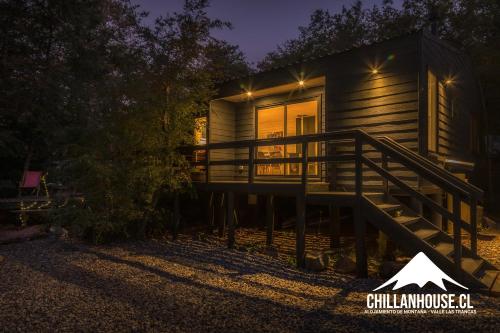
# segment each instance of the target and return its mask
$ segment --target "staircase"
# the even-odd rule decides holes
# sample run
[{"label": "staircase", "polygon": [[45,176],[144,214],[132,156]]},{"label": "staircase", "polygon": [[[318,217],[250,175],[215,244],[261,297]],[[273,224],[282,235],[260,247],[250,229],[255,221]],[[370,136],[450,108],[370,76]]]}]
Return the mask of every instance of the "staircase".
[{"label": "staircase", "polygon": [[[500,297],[500,281],[499,270],[489,262],[477,255],[477,241],[476,210],[477,202],[483,194],[481,190],[461,180],[442,168],[414,152],[406,148],[387,137],[375,138],[362,131],[356,139],[357,170],[356,177],[361,180],[363,167],[367,165],[381,176],[383,180],[384,194],[363,192],[362,181],[356,182],[356,192],[360,199],[359,207],[363,218],[388,235],[392,241],[411,255],[423,252],[446,273],[462,283],[470,289],[481,290]],[[445,192],[453,195],[453,208],[452,213],[416,189],[407,185],[391,174],[387,167],[388,159],[396,161],[417,174],[422,179],[430,182]],[[453,234],[449,234],[391,195],[389,183],[449,221],[453,223]],[[377,164],[363,153],[363,147],[367,144],[382,154],[382,165]],[[463,221],[461,215],[461,202],[470,204],[471,213],[470,223]],[[470,248],[462,244],[462,231],[470,233]]]},{"label": "staircase", "polygon": [[[305,253],[305,198],[313,199],[328,203],[341,202],[353,206],[356,237],[356,250],[357,272],[360,277],[367,275],[367,259],[365,245],[365,219],[388,235],[390,239],[411,254],[423,252],[446,273],[470,289],[480,289],[500,296],[500,281],[499,270],[477,255],[477,205],[484,195],[482,190],[456,177],[448,171],[415,152],[386,137],[375,137],[358,129],[288,137],[215,143],[193,148],[205,151],[206,160],[192,162],[192,166],[205,166],[205,189],[215,192],[226,192],[241,191],[251,193],[276,193],[296,196],[297,225],[296,234],[296,258],[298,267],[303,265]],[[342,196],[340,192],[316,192],[325,191],[308,181],[308,163],[341,163],[354,162],[355,191]],[[256,165],[273,164],[300,164],[301,175],[289,183],[272,181],[264,182],[255,180]],[[404,205],[393,196],[396,192],[410,198],[451,224],[453,233],[449,234],[429,221],[421,214]],[[256,151],[260,146],[301,144],[300,157],[256,158]],[[234,180],[226,181],[211,181],[211,166],[238,166],[238,170],[244,170]],[[210,160],[210,151],[218,149],[241,149],[247,152],[247,158]],[[434,201],[425,192],[426,188],[418,184],[431,184],[432,188],[453,198],[452,210],[443,207],[442,202]],[[417,181],[413,186],[391,173],[391,163],[396,163],[407,174],[415,174]],[[378,195],[364,183],[363,171],[369,169],[371,176],[382,180],[382,192],[377,184]],[[317,143],[325,146],[327,153],[317,156],[308,156],[309,143]],[[470,221],[464,221],[461,212],[463,202],[470,207]],[[337,145],[354,145],[354,150],[331,153]],[[466,247],[462,241],[462,231],[470,234],[470,244]]]},{"label": "staircase", "polygon": [[499,295],[500,291],[500,279],[497,279],[499,272],[494,266],[474,253],[465,246],[461,245],[462,258],[459,272],[457,272],[453,257],[454,253],[454,238],[403,204],[393,197],[380,194],[371,194],[363,197],[363,210],[366,216],[371,216],[370,222],[385,233],[391,236],[391,240],[407,252],[413,256],[422,251],[447,274],[456,278],[472,289],[481,289]]}]

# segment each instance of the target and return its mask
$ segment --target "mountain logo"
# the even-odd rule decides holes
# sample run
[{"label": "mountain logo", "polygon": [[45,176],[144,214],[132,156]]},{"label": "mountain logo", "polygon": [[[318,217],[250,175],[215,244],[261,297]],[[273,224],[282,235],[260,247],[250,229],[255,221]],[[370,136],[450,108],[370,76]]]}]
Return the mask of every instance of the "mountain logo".
[{"label": "mountain logo", "polygon": [[372,291],[376,291],[396,282],[392,290],[396,290],[410,284],[416,284],[421,288],[429,282],[433,283],[437,286],[446,291],[447,290],[443,282],[445,280],[468,291],[468,288],[460,284],[451,278],[433,263],[423,252],[420,252],[393,277],[377,288]]}]

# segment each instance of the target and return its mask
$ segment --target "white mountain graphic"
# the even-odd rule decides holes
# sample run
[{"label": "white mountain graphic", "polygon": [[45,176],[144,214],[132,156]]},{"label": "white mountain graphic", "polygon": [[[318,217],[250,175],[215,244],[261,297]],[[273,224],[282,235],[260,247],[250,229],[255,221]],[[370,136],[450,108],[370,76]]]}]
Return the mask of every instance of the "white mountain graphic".
[{"label": "white mountain graphic", "polygon": [[443,290],[447,290],[443,282],[445,280],[467,290],[468,288],[460,284],[448,276],[440,269],[422,252],[420,252],[394,276],[389,280],[377,288],[372,291],[376,291],[389,285],[395,282],[397,282],[392,290],[396,290],[410,284],[416,284],[421,288],[428,282],[432,282]]}]

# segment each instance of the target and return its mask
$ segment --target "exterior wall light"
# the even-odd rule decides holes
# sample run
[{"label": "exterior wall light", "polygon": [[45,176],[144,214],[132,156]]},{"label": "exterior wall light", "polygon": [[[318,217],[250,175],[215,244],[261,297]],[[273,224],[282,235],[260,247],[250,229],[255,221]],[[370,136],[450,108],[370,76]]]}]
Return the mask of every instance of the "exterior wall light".
[{"label": "exterior wall light", "polygon": [[305,84],[304,80],[301,80],[298,82],[299,86],[303,87]]},{"label": "exterior wall light", "polygon": [[450,79],[446,79],[444,82],[445,85],[450,85],[454,82]]},{"label": "exterior wall light", "polygon": [[373,68],[371,72],[373,75],[374,73],[374,75],[379,73],[378,69],[377,68]]},{"label": "exterior wall light", "polygon": [[246,94],[249,98],[250,97],[252,96],[252,92],[251,91],[247,91]]}]

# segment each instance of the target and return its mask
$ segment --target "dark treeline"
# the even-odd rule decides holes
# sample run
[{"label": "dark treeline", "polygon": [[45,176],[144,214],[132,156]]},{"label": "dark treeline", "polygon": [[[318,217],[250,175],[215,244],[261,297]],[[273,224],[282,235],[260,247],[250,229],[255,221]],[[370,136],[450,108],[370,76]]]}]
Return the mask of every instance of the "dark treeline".
[{"label": "dark treeline", "polygon": [[[206,112],[208,101],[215,92],[216,83],[230,77],[245,75],[251,71],[238,47],[212,37],[212,30],[230,28],[230,23],[207,17],[208,0],[187,0],[182,11],[161,16],[151,26],[143,23],[146,13],[126,0],[0,0],[0,180],[19,181],[24,169],[49,171],[49,181],[62,183],[75,188],[85,196],[86,206],[56,210],[53,218],[62,223],[70,223],[84,236],[90,236],[95,241],[103,241],[117,235],[127,237],[163,231],[171,215],[165,203],[172,193],[189,189],[189,166],[176,148],[193,142],[194,118]],[[388,0],[379,6],[365,8],[360,1],[336,14],[323,10],[314,11],[308,26],[299,28],[299,37],[285,42],[258,64],[258,69],[263,70],[388,38],[433,25],[438,35],[465,50],[471,55],[482,83],[486,108],[485,121],[491,133],[500,130],[499,90],[500,84],[500,5],[498,0],[436,0],[414,1],[405,0],[399,9]]]},{"label": "dark treeline", "polygon": [[468,53],[473,62],[482,86],[487,112],[484,120],[485,130],[490,134],[500,135],[500,100],[498,92],[500,87],[500,2],[496,0],[404,0],[400,6],[396,6],[391,0],[384,0],[380,6],[367,7],[359,0],[350,7],[344,7],[340,13],[331,13],[326,10],[317,10],[312,14],[308,26],[299,27],[299,37],[289,40],[278,46],[277,50],[269,53],[258,65],[259,69],[263,70],[326,54],[337,52],[415,31],[421,29],[433,30],[436,35]]},{"label": "dark treeline", "polygon": [[188,183],[189,174],[188,165],[175,148],[191,143],[195,117],[205,113],[216,82],[248,71],[244,57],[237,47],[211,37],[211,30],[231,27],[229,23],[206,17],[207,0],[187,0],[181,12],[167,14],[157,19],[152,27],[141,23],[146,14],[128,1],[114,0],[2,0],[0,4],[0,165],[1,179],[19,180],[24,169],[49,171],[48,180],[75,187],[85,195],[86,208],[62,209],[53,217],[63,222],[70,221],[85,235],[91,235],[94,241],[103,241],[110,235],[127,236],[137,232],[142,233],[164,226],[169,214],[158,201]]}]

